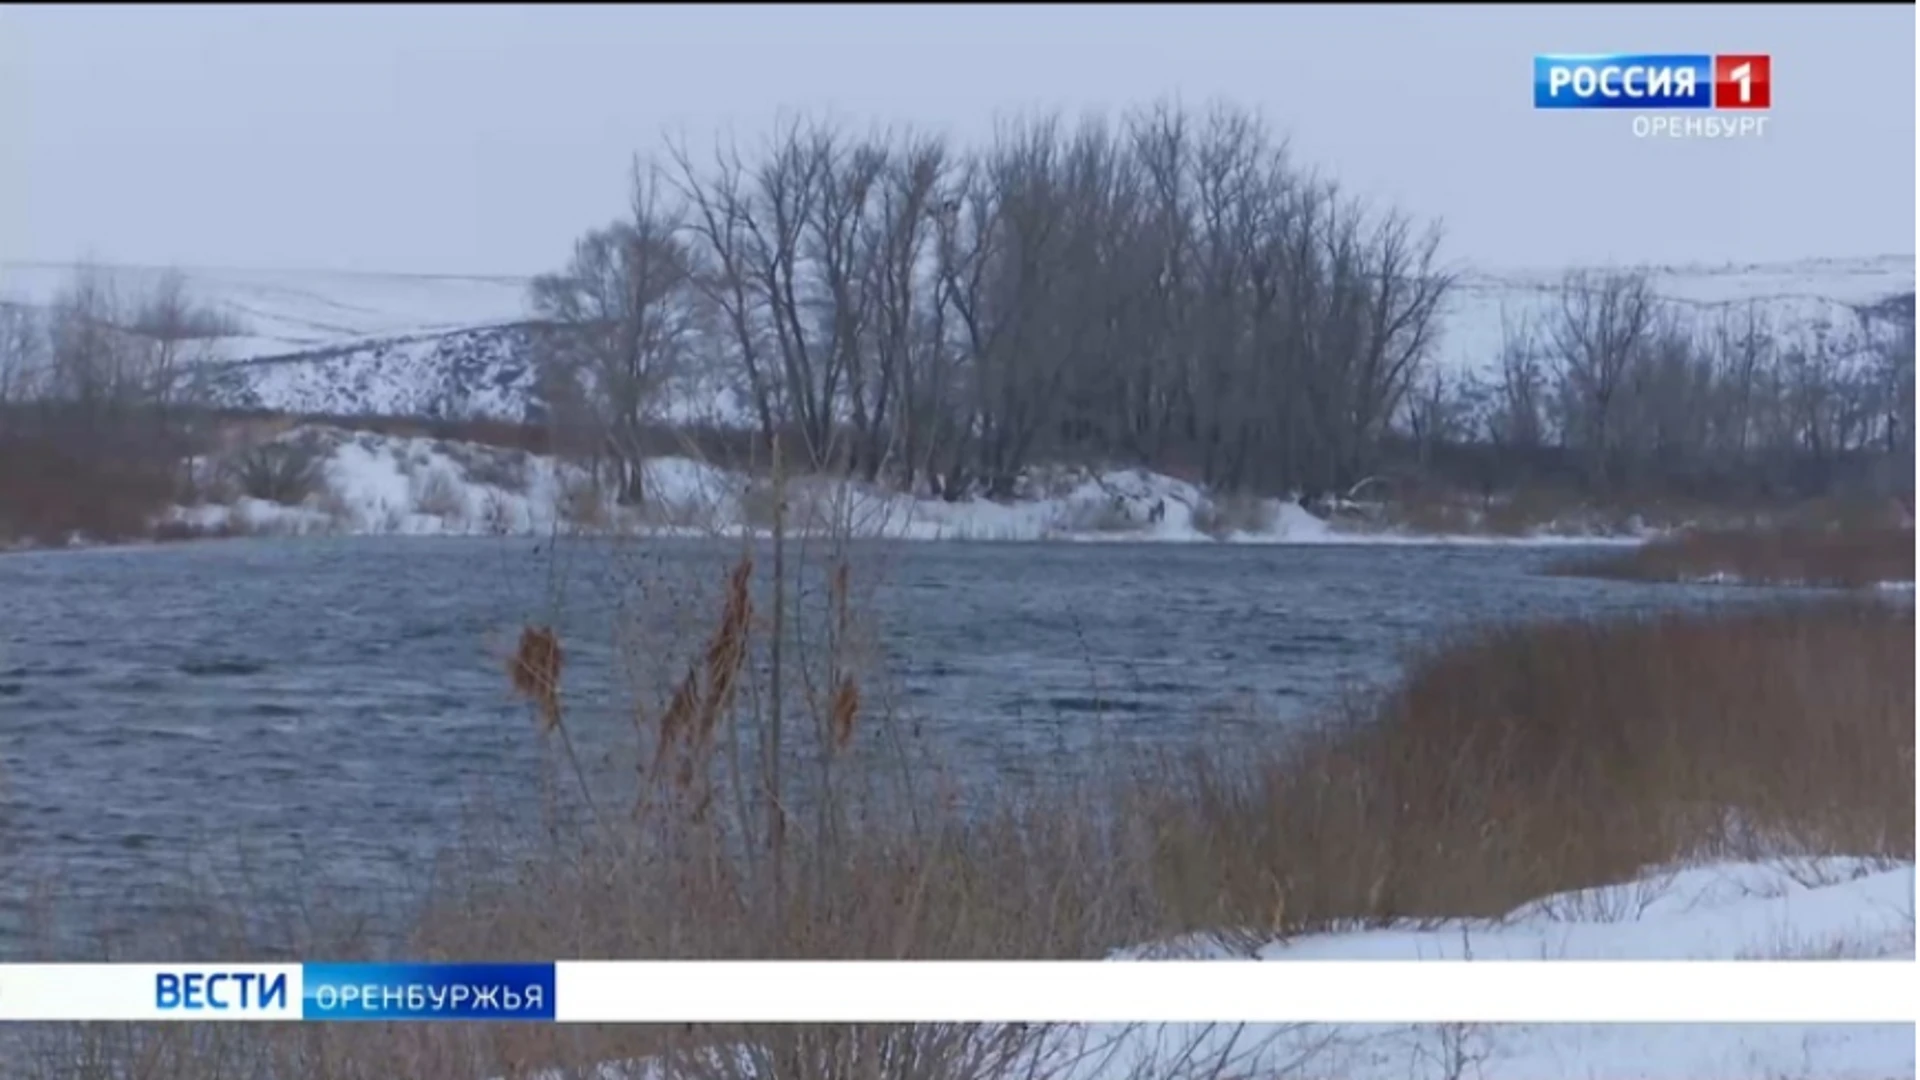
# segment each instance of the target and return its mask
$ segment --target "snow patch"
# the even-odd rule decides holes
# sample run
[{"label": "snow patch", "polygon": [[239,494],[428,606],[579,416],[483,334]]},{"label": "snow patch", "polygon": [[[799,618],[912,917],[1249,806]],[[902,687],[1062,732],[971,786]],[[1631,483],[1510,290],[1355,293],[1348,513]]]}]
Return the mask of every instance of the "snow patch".
[{"label": "snow patch", "polygon": [[[208,533],[432,535],[544,535],[555,532],[615,530],[627,535],[736,536],[770,529],[772,500],[767,481],[684,457],[660,457],[646,462],[641,504],[621,506],[580,467],[541,455],[456,441],[355,432],[322,425],[304,425],[279,435],[276,441],[308,446],[317,457],[323,488],[295,507],[242,498],[230,504],[174,508],[168,521]],[[1140,469],[1111,471],[1061,467],[1029,470],[1006,500],[971,497],[953,501],[844,480],[795,477],[788,491],[788,528],[799,534],[838,532],[869,538],[924,540],[1310,544],[1503,543],[1594,543],[1595,539],[1548,535],[1532,537],[1458,537],[1342,531],[1287,499],[1217,499],[1190,482]]]},{"label": "snow patch", "polygon": [[[1753,582],[1742,576],[1728,572],[1715,572],[1707,574],[1680,578],[1682,584],[1741,586],[1756,584],[1770,587],[1791,588],[1806,588],[1817,587],[1807,582],[1796,579]],[[1912,581],[1896,581],[1880,581],[1871,586],[1872,590],[1888,593],[1912,593],[1916,584]]]},{"label": "snow patch", "polygon": [[[1067,1029],[1060,1041],[1009,1071],[1079,1080],[1121,1080],[1144,1075],[1216,1075],[1204,1067],[1229,1060],[1227,1075],[1341,1076],[1353,1080],[1433,1080],[1471,1076],[1479,1080],[1529,1080],[1545,1076],[1578,1076],[1591,1080],[1850,1078],[1877,1080],[1915,1073],[1915,1044],[1911,1025],[1608,1025],[1586,1024],[1419,1025],[1351,1024],[1212,1026],[1169,1024],[1131,1027],[1090,1025]],[[1783,959],[1811,957],[1910,960],[1914,957],[1914,867],[1873,859],[1809,858],[1662,868],[1632,882],[1541,898],[1500,919],[1329,933],[1269,944],[1251,954],[1258,960]],[[1248,959],[1248,953],[1199,940],[1123,951],[1115,960],[1165,957]],[[585,1074],[600,1080],[671,1080],[658,1061],[608,1062]],[[736,1050],[739,1077],[752,1077],[751,1055]]]},{"label": "snow patch", "polygon": [[1259,959],[1277,961],[1324,959],[1677,960],[1792,958],[1829,954],[1837,958],[1913,959],[1914,955],[1914,866],[1877,859],[1819,857],[1653,869],[1635,881],[1544,897],[1494,920],[1453,920],[1313,935],[1261,945],[1249,952],[1207,936],[1135,949],[1122,956]]}]

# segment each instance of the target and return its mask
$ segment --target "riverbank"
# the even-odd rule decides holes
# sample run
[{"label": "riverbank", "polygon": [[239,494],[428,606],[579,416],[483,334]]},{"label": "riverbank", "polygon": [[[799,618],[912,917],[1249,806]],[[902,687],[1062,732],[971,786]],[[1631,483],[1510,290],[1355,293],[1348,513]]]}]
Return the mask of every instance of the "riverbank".
[{"label": "riverbank", "polygon": [[[764,665],[765,617],[736,584],[765,569],[745,566],[667,655],[644,658],[667,682],[636,690],[634,735],[646,785],[635,805],[583,806],[570,763],[567,640],[530,626],[510,671],[554,767],[545,792],[502,792],[501,815],[450,843],[407,937],[388,955],[439,958],[664,957],[1087,958],[1179,955],[1258,959],[1485,956],[1871,959],[1912,956],[1911,888],[1913,849],[1913,614],[1902,605],[1863,599],[1491,629],[1430,646],[1399,681],[1351,704],[1306,735],[1249,751],[1119,756],[1085,782],[1044,787],[1005,776],[963,809],[946,777],[893,748],[910,722],[837,631],[858,621],[839,571],[790,644],[787,695]],[[851,1052],[921,1054],[932,1080],[998,1078],[1039,1048],[1004,1030],[699,1029],[692,1031],[433,1028],[336,1036],[221,1032],[232,1061],[250,1075],[526,1076],[538,1069],[704,1053],[706,1064],[663,1075],[727,1078],[766,1075],[713,1064],[714,1047],[759,1046],[826,1076]],[[766,735],[770,700],[784,700],[795,765],[776,796],[731,756]],[[236,928],[266,915],[242,898],[209,898],[194,951],[246,958],[262,946]],[[207,1049],[176,1028],[125,1032],[126,1051],[204,1068]],[[297,955],[354,958],[388,951],[339,934],[272,943]],[[1796,1075],[1765,1053],[1753,1073],[1720,1071],[1729,1051],[1674,1060],[1721,1075]],[[1507,1043],[1481,1032],[1490,1054],[1539,1063],[1544,1041]],[[1036,1066],[1020,1075],[1099,1077]]]},{"label": "riverbank", "polygon": [[[521,449],[304,424],[267,441],[188,463],[190,498],[153,517],[145,536],[109,538],[119,542],[160,542],[241,536],[374,535],[433,536],[505,535],[738,536],[771,532],[774,501],[768,476],[685,457],[663,456],[647,461],[640,502],[620,503],[579,466]],[[1635,519],[1603,519],[1575,513],[1522,523],[1477,511],[1448,517],[1448,530],[1422,529],[1373,512],[1377,507],[1336,502],[1315,514],[1293,499],[1217,495],[1191,482],[1144,470],[1057,466],[1028,470],[1005,500],[974,496],[952,500],[839,478],[800,476],[788,480],[785,528],[792,533],[930,541],[1320,544],[1554,544],[1637,543],[1654,531]],[[61,546],[91,546],[101,539],[73,531]]]},{"label": "riverbank", "polygon": [[1737,530],[1691,530],[1655,539],[1630,551],[1561,563],[1553,569],[1556,573],[1637,581],[1849,588],[1912,586],[1915,568],[1915,533],[1911,520],[1902,523],[1862,523],[1824,528],[1803,527]]}]

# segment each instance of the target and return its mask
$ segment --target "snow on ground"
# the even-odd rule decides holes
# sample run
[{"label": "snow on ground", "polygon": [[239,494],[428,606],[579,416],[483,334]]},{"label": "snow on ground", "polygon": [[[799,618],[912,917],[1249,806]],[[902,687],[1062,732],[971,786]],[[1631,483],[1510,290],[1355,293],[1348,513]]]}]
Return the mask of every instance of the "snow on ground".
[{"label": "snow on ground", "polygon": [[[295,506],[278,505],[231,490],[208,504],[174,509],[168,520],[205,532],[233,531],[270,534],[545,535],[555,531],[616,529],[625,534],[735,536],[770,526],[771,496],[765,481],[682,457],[653,458],[646,464],[645,505],[620,508],[592,488],[583,469],[542,456],[467,443],[303,425],[281,435],[278,442],[311,448],[322,482]],[[1142,470],[1099,472],[1074,468],[1034,470],[1007,501],[973,498],[952,502],[851,482],[796,478],[789,492],[789,527],[804,534],[836,530],[863,537],[922,540],[1192,542],[1288,544],[1373,543],[1558,543],[1640,539],[1548,535],[1511,539],[1344,532],[1289,500],[1214,499],[1191,483]],[[232,464],[233,456],[201,467],[214,476]]]},{"label": "snow on ground", "polygon": [[[1739,575],[1726,572],[1715,572],[1709,574],[1679,579],[1685,584],[1743,586],[1750,584],[1758,584],[1770,587],[1810,587],[1803,581],[1797,580],[1751,582]],[[1911,581],[1890,580],[1875,583],[1872,588],[1878,591],[1889,593],[1912,593],[1916,584]]]},{"label": "snow on ground", "polygon": [[[1914,1028],[1908,1025],[1340,1025],[1082,1027],[1068,1030],[1042,1063],[1065,1067],[1032,1071],[1066,1080],[1133,1080],[1137,1077],[1205,1077],[1223,1057],[1232,1065],[1217,1075],[1356,1080],[1536,1080],[1543,1077],[1625,1080],[1853,1078],[1887,1080],[1916,1072]],[[1119,961],[1168,956],[1285,962],[1294,960],[1667,959],[1914,959],[1914,867],[1877,860],[1819,857],[1655,869],[1634,882],[1542,898],[1499,919],[1371,929],[1309,936],[1243,951],[1200,939],[1123,951]],[[655,1062],[604,1064],[595,1080],[672,1080]]]},{"label": "snow on ground", "polygon": [[1636,881],[1544,897],[1495,920],[1452,920],[1429,925],[1358,929],[1267,943],[1251,949],[1229,947],[1217,939],[1202,937],[1137,949],[1131,956],[1204,958],[1227,957],[1278,961],[1323,959],[1676,960],[1826,958],[1914,959],[1915,876],[1913,864],[1870,859],[1810,857],[1759,862],[1712,863],[1652,870]]}]

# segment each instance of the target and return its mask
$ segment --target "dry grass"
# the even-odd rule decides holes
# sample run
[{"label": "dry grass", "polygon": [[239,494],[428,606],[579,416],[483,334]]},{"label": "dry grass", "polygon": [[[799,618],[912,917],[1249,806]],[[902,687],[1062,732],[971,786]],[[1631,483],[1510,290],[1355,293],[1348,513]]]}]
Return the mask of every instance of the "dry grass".
[{"label": "dry grass", "polygon": [[175,471],[164,454],[142,447],[102,448],[89,439],[59,435],[23,435],[0,432],[0,549],[22,541],[38,545],[61,546],[75,535],[100,542],[146,537],[151,533],[151,522],[168,506],[176,483]]},{"label": "dry grass", "polygon": [[1262,762],[1233,766],[1197,764],[1148,801],[1155,825],[1155,890],[1168,917],[1190,930],[1239,926],[1267,936],[1401,917],[1492,916],[1547,894],[1625,880],[1650,865],[1705,853],[1754,854],[1764,849],[1913,857],[1914,623],[1911,611],[1868,602],[1503,629],[1431,653],[1355,727],[1335,728]]},{"label": "dry grass", "polygon": [[1804,585],[1857,588],[1886,582],[1914,580],[1915,534],[1912,527],[1878,526],[1843,528],[1780,527],[1766,529],[1689,531],[1647,543],[1627,552],[1561,564],[1555,572],[1573,575],[1647,581],[1723,580],[1754,585]]},{"label": "dry grass", "polygon": [[532,702],[541,720],[543,730],[551,731],[558,727],[560,720],[559,684],[563,665],[563,655],[556,634],[549,626],[528,626],[523,629],[518,646],[509,665],[509,678],[514,691]]}]

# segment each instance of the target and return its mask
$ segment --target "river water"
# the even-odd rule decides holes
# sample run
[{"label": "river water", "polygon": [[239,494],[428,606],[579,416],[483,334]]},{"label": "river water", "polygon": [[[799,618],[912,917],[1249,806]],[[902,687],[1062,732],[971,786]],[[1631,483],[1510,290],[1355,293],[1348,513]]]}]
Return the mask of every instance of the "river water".
[{"label": "river water", "polygon": [[[542,752],[526,709],[509,694],[502,660],[524,620],[553,621],[566,641],[569,724],[588,769],[632,774],[619,749],[634,742],[630,702],[686,663],[662,643],[704,636],[719,609],[713,595],[738,547],[713,541],[654,541],[617,548],[511,540],[353,538],[232,542],[0,556],[0,954],[45,952],[46,932],[28,924],[54,910],[63,942],[132,936],[184,879],[242,890],[279,885],[292,897],[339,897],[422,875],[477,803],[509,806],[535,800]],[[1539,568],[1570,550],[1509,547],[878,543],[854,553],[855,599],[869,634],[867,709],[888,712],[947,773],[970,785],[1037,780],[1070,771],[1103,744],[1173,748],[1261,737],[1327,711],[1345,692],[1390,680],[1409,648],[1479,624],[1760,598],[1755,590],[1638,585],[1544,576]],[[799,603],[821,625],[818,582]]]}]

